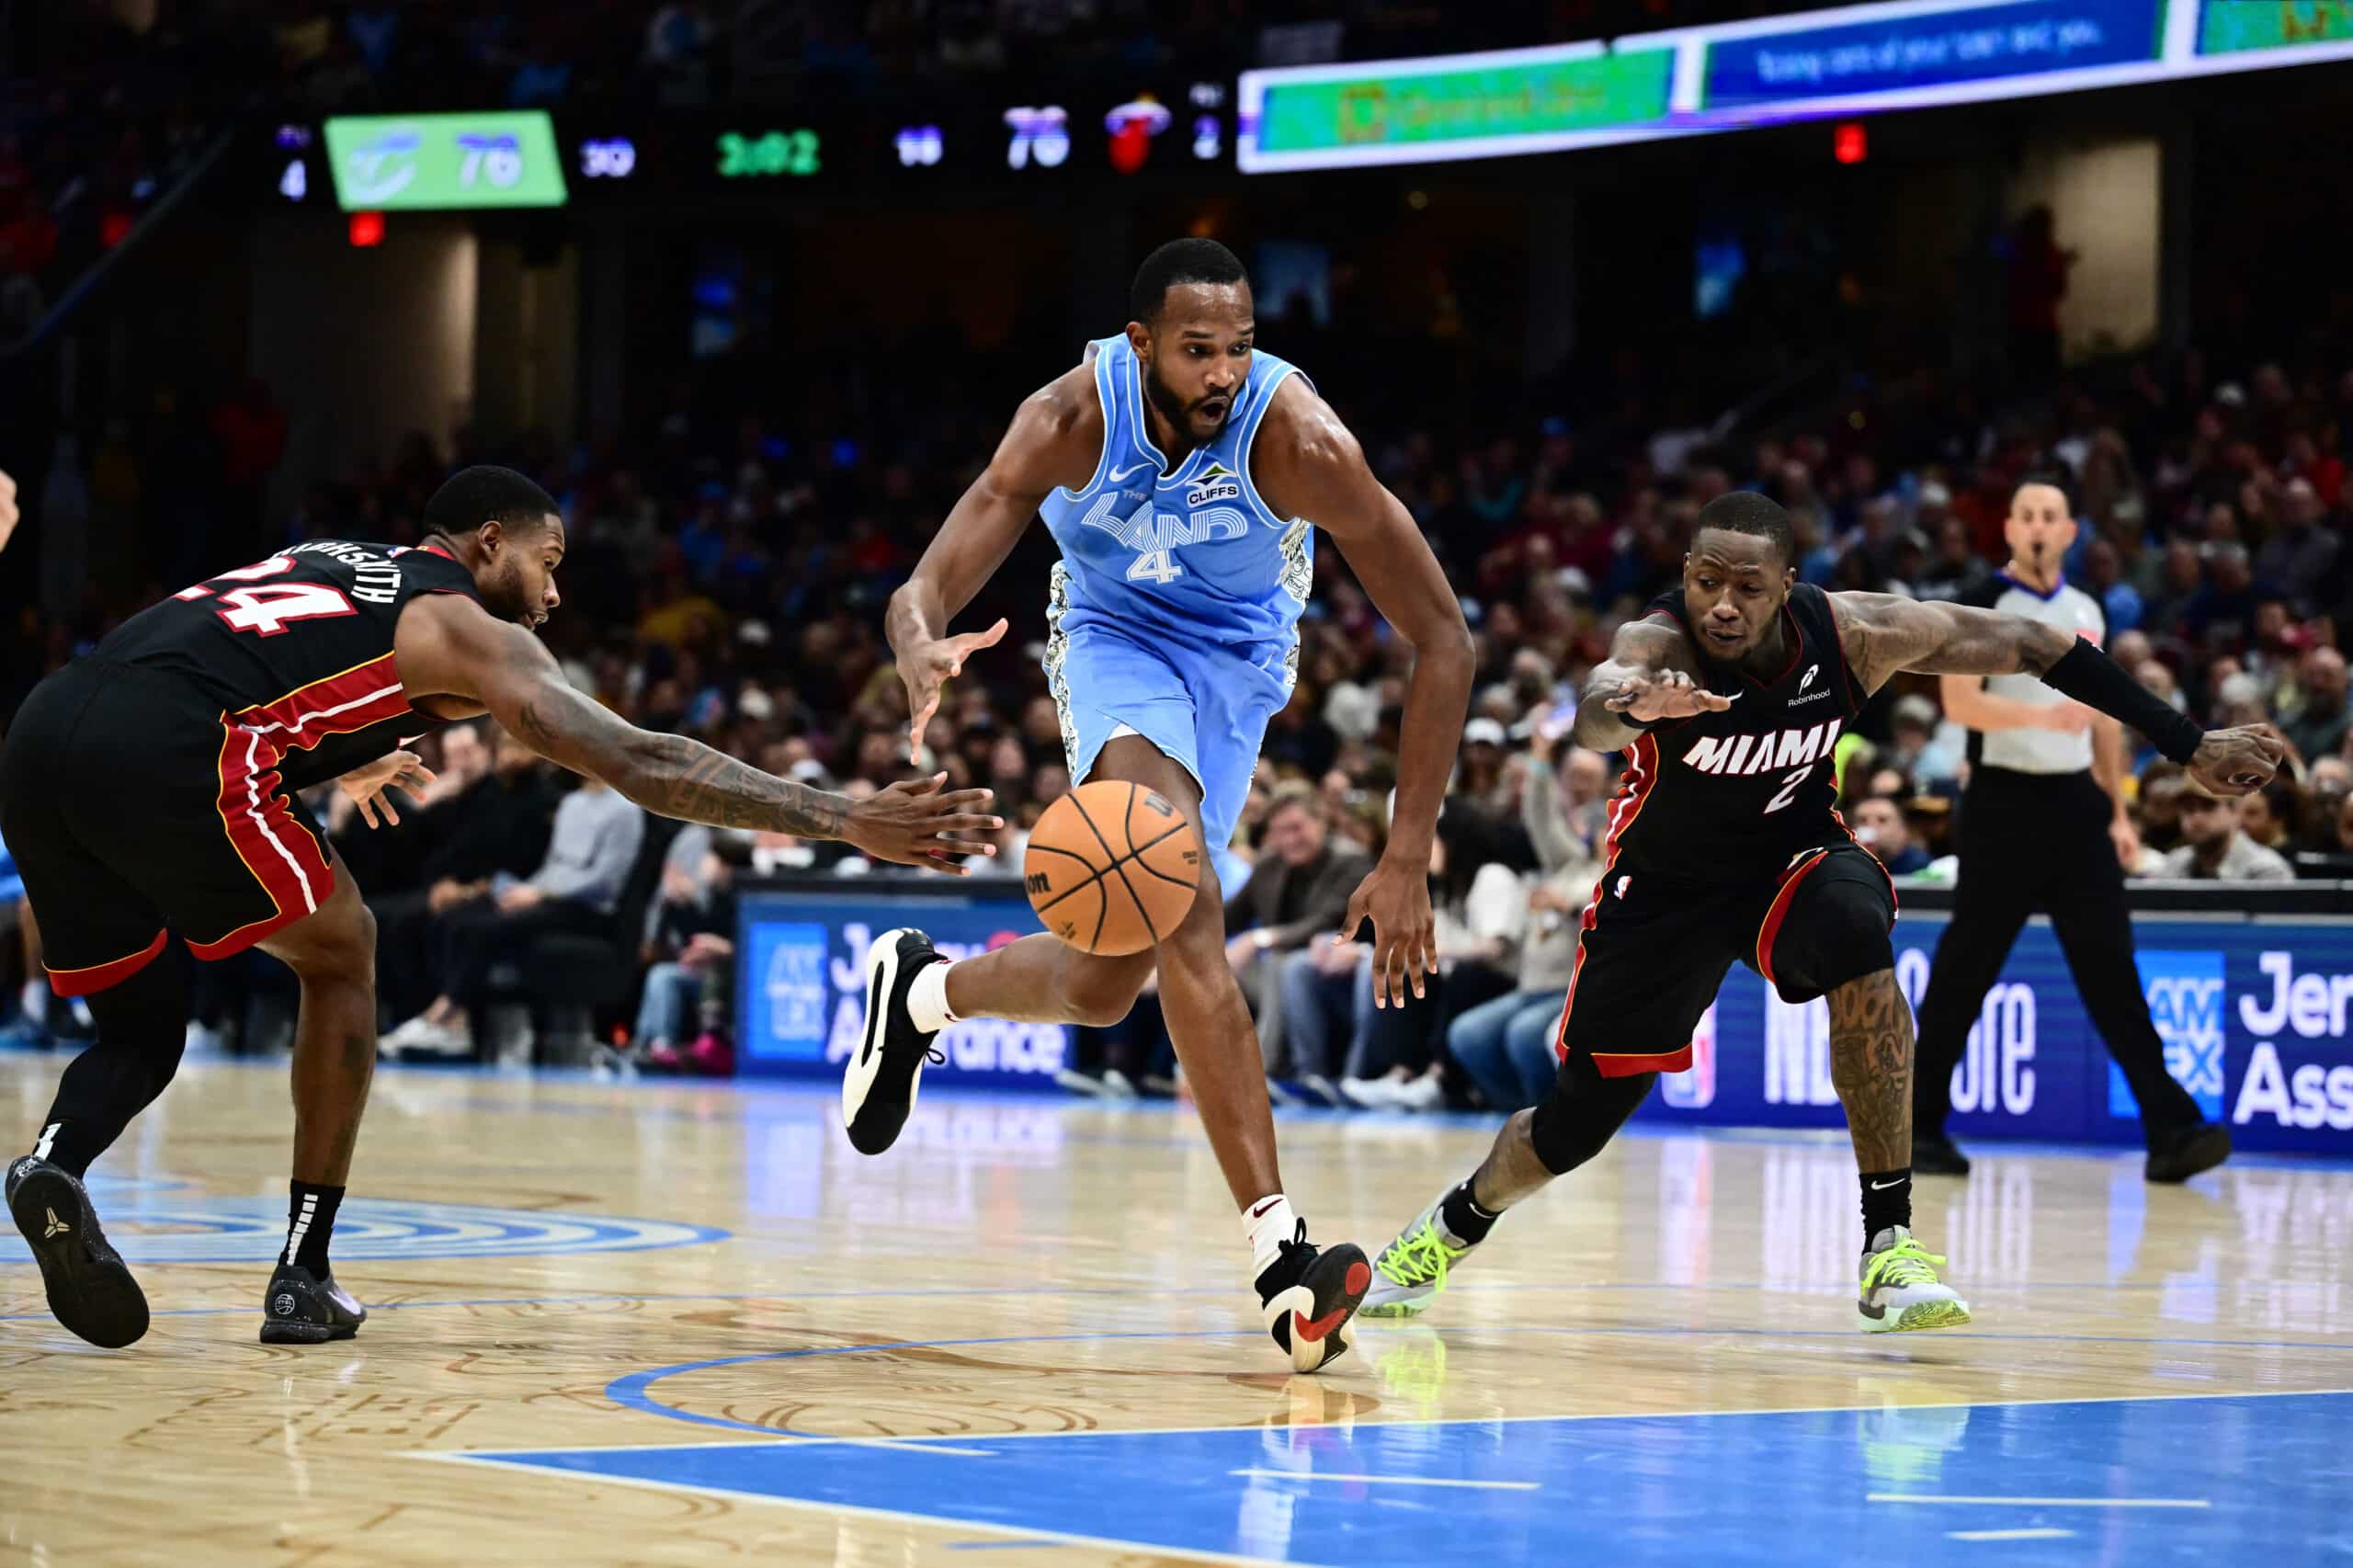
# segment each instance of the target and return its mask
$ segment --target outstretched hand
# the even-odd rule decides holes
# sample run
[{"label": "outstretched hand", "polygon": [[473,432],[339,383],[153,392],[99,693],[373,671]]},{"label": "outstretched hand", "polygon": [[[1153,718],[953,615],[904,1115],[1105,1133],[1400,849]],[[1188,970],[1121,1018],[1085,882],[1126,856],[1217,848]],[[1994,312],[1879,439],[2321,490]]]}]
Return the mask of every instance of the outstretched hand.
[{"label": "outstretched hand", "polygon": [[983,631],[933,639],[912,646],[900,656],[897,666],[907,693],[910,714],[909,756],[921,765],[925,733],[938,710],[944,682],[961,672],[966,659],[973,653],[997,643],[1009,629],[1009,623],[1002,618]]},{"label": "outstretched hand", "polygon": [[1424,996],[1427,974],[1436,972],[1438,965],[1434,916],[1429,896],[1427,866],[1411,866],[1384,856],[1354,892],[1335,942],[1357,940],[1368,918],[1373,925],[1373,996],[1376,1008],[1404,1005],[1409,983],[1413,996]]},{"label": "outstretched hand", "polygon": [[1615,683],[1614,688],[1598,687],[1587,693],[1587,700],[1599,699],[1607,710],[1641,722],[1692,717],[1701,712],[1723,710],[1731,707],[1733,699],[1721,695],[1695,683],[1689,674],[1678,669],[1631,672]]},{"label": "outstretched hand", "polygon": [[926,867],[958,876],[969,870],[954,858],[968,855],[995,856],[995,844],[961,835],[996,831],[1004,825],[1002,818],[982,812],[994,793],[986,788],[941,792],[948,775],[940,772],[922,780],[902,780],[852,805],[847,814],[841,837],[867,854],[888,861]]},{"label": "outstretched hand", "polygon": [[396,825],[401,821],[389,792],[393,787],[409,791],[414,804],[419,790],[435,781],[436,776],[416,753],[400,749],[336,778],[337,786],[350,798],[371,830],[381,825],[376,813],[381,809],[386,823]]},{"label": "outstretched hand", "polygon": [[2258,723],[2207,732],[2187,768],[2195,784],[2214,796],[2229,797],[2248,794],[2266,786],[2275,778],[2288,752],[2283,739],[2269,725]]}]

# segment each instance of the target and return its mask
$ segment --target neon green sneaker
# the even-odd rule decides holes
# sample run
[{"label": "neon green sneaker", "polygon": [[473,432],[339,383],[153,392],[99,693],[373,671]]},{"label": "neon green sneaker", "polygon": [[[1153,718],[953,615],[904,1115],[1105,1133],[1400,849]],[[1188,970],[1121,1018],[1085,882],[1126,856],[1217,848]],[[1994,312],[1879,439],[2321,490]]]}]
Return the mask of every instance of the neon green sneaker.
[{"label": "neon green sneaker", "polygon": [[1404,1318],[1418,1315],[1444,1290],[1451,1268],[1461,1262],[1477,1244],[1462,1244],[1446,1231],[1438,1216],[1439,1204],[1434,1203],[1383,1249],[1375,1261],[1373,1283],[1359,1310],[1360,1317]]},{"label": "neon green sneaker", "polygon": [[1912,1331],[1961,1326],[1972,1321],[1968,1306],[1952,1289],[1939,1281],[1935,1269],[1947,1262],[1944,1256],[1927,1252],[1904,1226],[1882,1229],[1861,1261],[1858,1305],[1858,1326],[1865,1333]]}]

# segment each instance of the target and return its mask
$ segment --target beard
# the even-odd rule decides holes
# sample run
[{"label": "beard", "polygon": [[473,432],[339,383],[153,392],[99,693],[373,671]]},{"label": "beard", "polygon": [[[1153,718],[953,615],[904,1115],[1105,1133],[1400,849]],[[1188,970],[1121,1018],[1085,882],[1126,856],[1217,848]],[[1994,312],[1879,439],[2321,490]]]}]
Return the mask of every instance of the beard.
[{"label": "beard", "polygon": [[[1147,367],[1143,379],[1145,395],[1154,408],[1176,429],[1189,437],[1193,435],[1192,415],[1199,403],[1188,405],[1182,398],[1161,380],[1155,367]],[[1232,403],[1229,397],[1226,408],[1230,416]],[[1210,401],[1206,397],[1199,402]]]}]

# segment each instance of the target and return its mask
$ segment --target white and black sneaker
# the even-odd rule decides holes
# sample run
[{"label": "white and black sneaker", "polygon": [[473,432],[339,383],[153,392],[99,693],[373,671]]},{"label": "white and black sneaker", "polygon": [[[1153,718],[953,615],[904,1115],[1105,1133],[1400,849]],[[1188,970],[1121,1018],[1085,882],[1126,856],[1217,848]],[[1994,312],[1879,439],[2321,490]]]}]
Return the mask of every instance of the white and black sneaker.
[{"label": "white and black sneaker", "polygon": [[366,1309],[337,1284],[331,1272],[320,1277],[302,1266],[279,1264],[265,1294],[263,1323],[258,1335],[261,1344],[314,1344],[354,1337],[367,1315]]},{"label": "white and black sneaker", "polygon": [[868,958],[869,982],[859,1048],[845,1065],[841,1111],[852,1145],[864,1154],[879,1154],[892,1146],[916,1102],[920,1074],[926,1062],[944,1062],[945,1055],[933,1048],[937,1034],[919,1031],[911,1018],[907,1001],[915,977],[926,967],[947,961],[925,934],[911,927],[884,932],[872,942]]},{"label": "white and black sneaker", "polygon": [[108,1348],[124,1347],[142,1338],[150,1325],[149,1308],[141,1288],[103,1233],[82,1183],[63,1167],[28,1154],[11,1165],[4,1189],[8,1209],[40,1266],[51,1311],[62,1325],[89,1343]]}]

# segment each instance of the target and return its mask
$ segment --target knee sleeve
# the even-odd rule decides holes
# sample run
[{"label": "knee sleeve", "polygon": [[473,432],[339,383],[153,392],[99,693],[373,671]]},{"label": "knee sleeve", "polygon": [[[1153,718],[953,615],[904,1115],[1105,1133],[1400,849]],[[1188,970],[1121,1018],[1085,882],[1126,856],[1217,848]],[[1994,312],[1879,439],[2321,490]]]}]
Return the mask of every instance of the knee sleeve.
[{"label": "knee sleeve", "polygon": [[1784,1001],[1802,1004],[1861,976],[1891,969],[1894,961],[1891,938],[1892,898],[1883,876],[1873,866],[1868,873],[1846,864],[1843,854],[1833,858],[1842,862],[1814,874],[1790,910],[1769,956],[1772,966],[1768,977]]},{"label": "knee sleeve", "polygon": [[1589,1057],[1573,1053],[1561,1068],[1552,1091],[1532,1111],[1530,1128],[1531,1143],[1539,1160],[1555,1176],[1564,1175],[1597,1155],[1646,1096],[1659,1074],[1651,1072],[1608,1078],[1599,1073]]}]

